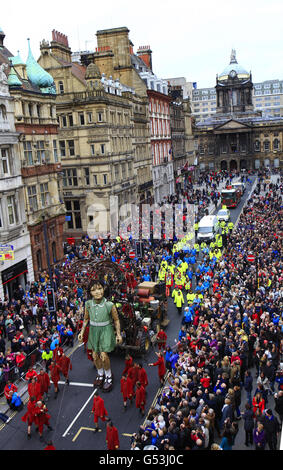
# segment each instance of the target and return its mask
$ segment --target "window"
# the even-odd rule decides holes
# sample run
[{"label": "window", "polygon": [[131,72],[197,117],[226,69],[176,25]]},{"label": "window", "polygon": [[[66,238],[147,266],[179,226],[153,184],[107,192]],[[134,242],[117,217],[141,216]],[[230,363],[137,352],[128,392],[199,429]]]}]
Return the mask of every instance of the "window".
[{"label": "window", "polygon": [[37,163],[44,163],[45,161],[45,142],[43,141],[37,141],[36,146]]},{"label": "window", "polygon": [[2,212],[1,203],[1,199],[0,202],[0,228],[4,227],[3,226],[3,224],[2,219],[3,221],[2,216]]},{"label": "window", "polygon": [[77,170],[78,169],[74,168],[63,169],[63,186],[78,186]]},{"label": "window", "polygon": [[63,115],[62,117],[61,115],[61,126],[63,127],[67,127],[67,117]]},{"label": "window", "polygon": [[89,168],[84,168],[84,173],[85,185],[89,185],[90,183],[90,181]]},{"label": "window", "polygon": [[73,115],[71,114],[69,115],[68,116],[69,122],[69,126],[72,127],[73,125]]},{"label": "window", "polygon": [[273,149],[275,150],[279,150],[280,145],[278,144],[280,144],[278,139],[274,139],[273,144]]},{"label": "window", "polygon": [[98,183],[98,179],[96,174],[93,175],[94,185],[96,186]]},{"label": "window", "polygon": [[91,155],[94,156],[95,154],[95,145],[93,144],[91,144]]},{"label": "window", "polygon": [[266,140],[265,142],[264,140],[264,151],[269,151],[270,149],[270,142]]},{"label": "window", "polygon": [[65,202],[67,213],[66,215],[71,218],[68,222],[68,228],[71,229],[81,229],[82,227],[81,218],[80,205],[80,201],[78,200],[70,200]]},{"label": "window", "polygon": [[101,144],[100,148],[101,146],[101,153],[104,154],[105,154],[105,144]]},{"label": "window", "polygon": [[59,93],[62,94],[64,93],[64,85],[62,81],[59,81],[58,86],[59,84]]},{"label": "window", "polygon": [[92,112],[88,112],[87,115],[88,123],[92,123],[93,122],[92,119]]},{"label": "window", "polygon": [[59,143],[60,153],[61,157],[65,157],[66,155],[66,146],[65,141],[59,141]]},{"label": "window", "polygon": [[68,140],[67,142],[68,146],[69,156],[74,156],[75,154],[75,149],[74,140]]},{"label": "window", "polygon": [[97,116],[98,118],[98,122],[102,122],[103,120],[103,113],[102,112],[98,112]]},{"label": "window", "polygon": [[103,174],[103,181],[104,185],[107,185],[107,174]]},{"label": "window", "polygon": [[48,183],[47,182],[45,183],[40,184],[40,190],[41,202],[42,208],[46,207],[49,205],[50,201],[50,199],[48,187]]},{"label": "window", "polygon": [[10,225],[15,225],[13,224],[18,223],[18,213],[17,208],[16,201],[14,196],[8,196],[7,199],[8,218],[8,220]]},{"label": "window", "polygon": [[33,158],[32,149],[32,145],[30,141],[25,141],[23,142],[24,152],[24,161],[25,161],[27,165],[33,165]]},{"label": "window", "polygon": [[115,165],[114,169],[114,173],[115,181],[118,181],[119,179],[119,166],[117,165]]},{"label": "window", "polygon": [[58,162],[58,153],[57,144],[57,140],[53,140],[53,151],[54,161],[57,162]]},{"label": "window", "polygon": [[31,211],[36,211],[38,210],[37,193],[36,185],[32,185],[34,186],[28,186],[27,191],[28,189],[28,195],[29,207]]},{"label": "window", "polygon": [[10,174],[10,168],[9,153],[9,149],[7,148],[2,148],[1,151],[1,158],[2,168],[1,168],[4,175],[9,174]]},{"label": "window", "polygon": [[41,115],[41,106],[39,105],[36,106],[37,110],[37,115],[40,119]]},{"label": "window", "polygon": [[254,143],[254,150],[258,152],[260,151],[260,146],[261,148],[260,144],[260,141],[258,140],[257,139]]},{"label": "window", "polygon": [[85,122],[84,113],[79,113],[79,121],[80,125],[85,125]]}]

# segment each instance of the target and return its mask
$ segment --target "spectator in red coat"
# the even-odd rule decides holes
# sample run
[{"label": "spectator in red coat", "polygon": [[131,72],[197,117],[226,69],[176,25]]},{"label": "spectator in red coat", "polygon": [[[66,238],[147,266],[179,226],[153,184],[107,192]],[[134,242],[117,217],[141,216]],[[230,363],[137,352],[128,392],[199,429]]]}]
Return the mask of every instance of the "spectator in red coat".
[{"label": "spectator in red coat", "polygon": [[145,412],[146,394],[145,389],[142,384],[138,381],[137,380],[136,387],[137,385],[136,392],[136,408],[138,408],[143,416],[144,416]]},{"label": "spectator in red coat", "polygon": [[9,392],[17,392],[18,389],[16,385],[15,385],[9,380],[8,379],[7,383],[4,388],[4,393],[8,404],[10,405],[12,398],[12,394]]},{"label": "spectator in red coat", "polygon": [[28,371],[25,376],[25,379],[30,382],[33,377],[37,377],[37,373],[36,370],[34,370],[32,366],[30,367],[29,367]]},{"label": "spectator in red coat", "polygon": [[156,352],[158,359],[155,363],[151,363],[147,365],[152,366],[158,366],[158,374],[161,385],[165,384],[164,383],[164,378],[166,371],[166,369],[163,354],[160,352]]},{"label": "spectator in red coat", "polygon": [[118,450],[120,446],[119,439],[118,431],[111,421],[108,421],[106,431],[106,439],[107,449],[110,450]]}]

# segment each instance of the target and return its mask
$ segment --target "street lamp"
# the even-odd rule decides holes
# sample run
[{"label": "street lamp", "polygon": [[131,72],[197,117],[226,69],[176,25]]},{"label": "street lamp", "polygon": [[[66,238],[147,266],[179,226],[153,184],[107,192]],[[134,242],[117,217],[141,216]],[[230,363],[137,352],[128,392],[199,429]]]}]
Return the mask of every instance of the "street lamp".
[{"label": "street lamp", "polygon": [[50,287],[53,288],[53,276],[52,272],[51,267],[49,252],[48,238],[47,231],[47,226],[45,218],[45,214],[42,214],[42,218],[43,230],[45,246],[46,256],[47,260],[49,277],[50,281]]}]

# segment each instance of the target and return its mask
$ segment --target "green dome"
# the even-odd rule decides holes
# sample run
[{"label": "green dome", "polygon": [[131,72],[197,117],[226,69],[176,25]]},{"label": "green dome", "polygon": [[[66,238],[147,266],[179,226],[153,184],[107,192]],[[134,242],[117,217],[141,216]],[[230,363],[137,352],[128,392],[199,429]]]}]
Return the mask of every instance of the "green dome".
[{"label": "green dome", "polygon": [[47,88],[52,87],[53,84],[54,86],[54,81],[53,77],[40,66],[34,58],[32,53],[31,51],[29,39],[28,38],[29,50],[28,56],[26,64],[26,70],[28,78],[32,83],[36,85],[40,88]]},{"label": "green dome", "polygon": [[11,66],[10,72],[8,76],[8,85],[11,86],[21,86],[22,84],[22,83],[18,77],[18,75],[16,73],[14,68],[12,67]]}]

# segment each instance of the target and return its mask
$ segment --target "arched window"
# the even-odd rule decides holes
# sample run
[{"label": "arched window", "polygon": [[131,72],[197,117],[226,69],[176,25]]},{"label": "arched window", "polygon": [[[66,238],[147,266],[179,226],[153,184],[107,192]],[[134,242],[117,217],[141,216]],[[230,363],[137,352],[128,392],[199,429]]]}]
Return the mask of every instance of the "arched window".
[{"label": "arched window", "polygon": [[264,143],[264,151],[266,152],[270,150],[270,142],[267,140],[265,140]]},{"label": "arched window", "polygon": [[275,138],[277,139],[274,139],[273,144],[273,150],[279,150],[280,148],[280,143],[279,139]]},{"label": "arched window", "polygon": [[0,119],[5,120],[7,119],[7,115],[6,108],[4,105],[0,105]]}]

